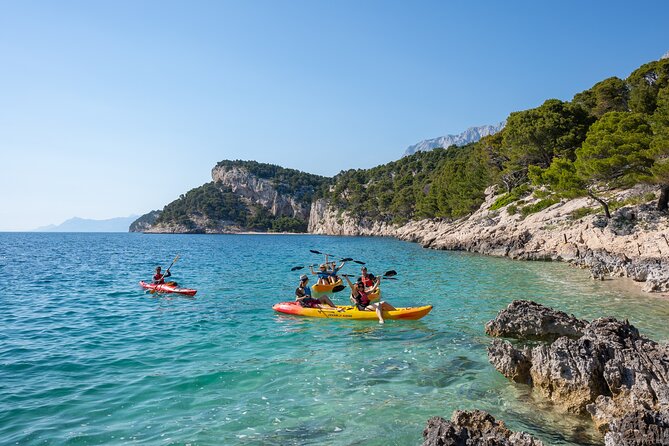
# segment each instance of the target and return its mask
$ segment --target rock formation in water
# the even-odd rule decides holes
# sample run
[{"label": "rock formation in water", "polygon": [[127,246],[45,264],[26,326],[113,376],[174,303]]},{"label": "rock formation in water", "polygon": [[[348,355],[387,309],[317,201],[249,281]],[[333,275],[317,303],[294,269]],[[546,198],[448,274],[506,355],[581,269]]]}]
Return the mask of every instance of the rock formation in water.
[{"label": "rock formation in water", "polygon": [[423,434],[424,441],[422,446],[543,446],[543,443],[524,432],[514,432],[508,429],[502,421],[497,421],[488,413],[480,410],[468,411],[457,410],[453,414],[450,421],[440,417],[434,417],[429,420]]},{"label": "rock formation in water", "polygon": [[606,445],[636,444],[640,445],[669,444],[669,347],[655,342],[639,334],[638,330],[627,321],[620,321],[609,317],[599,318],[589,323],[533,302],[515,301],[485,326],[487,333],[496,336],[501,335],[519,340],[544,339],[539,345],[529,345],[494,339],[488,350],[489,360],[495,368],[510,379],[531,385],[536,391],[553,402],[558,409],[572,413],[589,414],[597,427],[606,433]]}]

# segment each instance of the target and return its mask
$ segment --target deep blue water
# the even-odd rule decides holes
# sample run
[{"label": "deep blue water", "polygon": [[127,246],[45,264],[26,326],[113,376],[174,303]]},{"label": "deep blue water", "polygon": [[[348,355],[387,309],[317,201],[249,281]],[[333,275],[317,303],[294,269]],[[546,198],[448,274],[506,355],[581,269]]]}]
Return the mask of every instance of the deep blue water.
[{"label": "deep blue water", "polygon": [[[525,387],[508,382],[486,362],[484,323],[515,298],[530,298],[586,318],[610,315],[628,319],[644,333],[659,341],[669,339],[669,302],[620,288],[618,281],[593,282],[586,272],[562,264],[512,261],[463,253],[426,250],[417,245],[391,239],[330,237],[305,235],[192,235],[1,233],[0,248],[0,444],[289,445],[418,445],[427,419],[435,415],[449,417],[454,409],[481,408],[504,420],[511,428],[527,430],[551,444],[600,441],[587,420],[558,414]],[[431,314],[419,321],[388,321],[384,326],[373,322],[297,318],[274,313],[270,308],[275,301],[292,300],[300,271],[290,272],[291,267],[321,261],[309,248],[365,260],[373,273],[396,269],[400,280],[383,282],[384,298],[396,306],[435,305]],[[177,253],[181,257],[173,268],[173,279],[198,290],[196,298],[146,294],[137,282],[151,277],[155,265],[167,266]],[[333,299],[347,304],[346,290]],[[346,272],[358,273],[357,266],[346,265]]]}]

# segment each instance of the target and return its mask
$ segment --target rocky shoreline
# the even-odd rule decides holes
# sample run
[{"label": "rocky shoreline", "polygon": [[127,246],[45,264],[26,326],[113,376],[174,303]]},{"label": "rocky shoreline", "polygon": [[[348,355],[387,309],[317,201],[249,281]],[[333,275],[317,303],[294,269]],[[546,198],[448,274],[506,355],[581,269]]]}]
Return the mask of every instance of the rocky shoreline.
[{"label": "rocky shoreline", "polygon": [[[485,326],[486,333],[493,338],[488,350],[489,362],[501,373],[512,381],[531,386],[534,391],[551,403],[556,411],[589,416],[596,427],[603,433],[605,446],[635,445],[640,446],[669,445],[669,347],[644,337],[631,323],[610,317],[602,317],[590,322],[531,301],[518,300],[513,302]],[[430,419],[424,432],[424,446],[443,445],[536,445],[542,444],[525,433],[513,433],[487,413],[479,411],[467,412],[456,411],[450,422],[437,417]]]},{"label": "rocky shoreline", "polygon": [[[418,243],[427,248],[466,251],[525,260],[551,260],[564,261],[579,267],[590,268],[593,278],[602,279],[606,277],[628,277],[639,283],[645,292],[669,292],[669,216],[656,211],[651,199],[645,203],[623,206],[614,211],[610,221],[597,214],[574,218],[579,210],[596,207],[588,197],[561,201],[543,210],[525,217],[512,211],[511,204],[495,210],[490,209],[500,196],[492,186],[486,192],[486,200],[476,212],[462,220],[448,221],[431,219],[411,222],[400,226],[380,222],[359,223],[344,212],[331,208],[326,201],[320,200],[312,204],[308,231],[315,234],[385,236]],[[610,198],[619,202],[641,201],[641,197],[652,195],[654,190],[646,185],[627,190],[617,191]],[[529,206],[540,200],[526,201]]]}]

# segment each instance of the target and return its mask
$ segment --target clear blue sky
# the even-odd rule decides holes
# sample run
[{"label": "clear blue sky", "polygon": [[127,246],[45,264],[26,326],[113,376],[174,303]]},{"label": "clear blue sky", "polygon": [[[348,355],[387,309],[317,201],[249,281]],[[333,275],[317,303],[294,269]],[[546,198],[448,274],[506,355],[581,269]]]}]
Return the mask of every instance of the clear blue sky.
[{"label": "clear blue sky", "polygon": [[423,139],[461,132],[467,127],[500,122],[511,112],[538,106],[547,98],[571,99],[573,95],[612,75],[624,78],[634,69],[669,52],[669,1],[648,1],[640,5],[618,1],[324,1],[43,1],[0,1],[0,231],[28,230],[75,216],[100,219],[138,214],[162,207],[189,189],[209,181],[211,167],[221,159],[252,159],[330,176],[346,168],[367,168],[399,158],[407,146]]}]

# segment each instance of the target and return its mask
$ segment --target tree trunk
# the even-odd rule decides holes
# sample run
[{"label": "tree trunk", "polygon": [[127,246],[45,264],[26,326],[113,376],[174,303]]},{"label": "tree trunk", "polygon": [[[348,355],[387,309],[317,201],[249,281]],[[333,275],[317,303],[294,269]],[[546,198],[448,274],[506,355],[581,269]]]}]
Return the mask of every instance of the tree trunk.
[{"label": "tree trunk", "polygon": [[596,201],[601,204],[604,210],[606,218],[610,220],[611,216],[609,209],[608,203],[602,199],[594,195],[592,192],[588,191],[588,196],[589,196]]},{"label": "tree trunk", "polygon": [[657,205],[657,210],[662,212],[666,212],[669,208],[669,185],[664,184],[661,188],[661,191],[659,199]]}]

